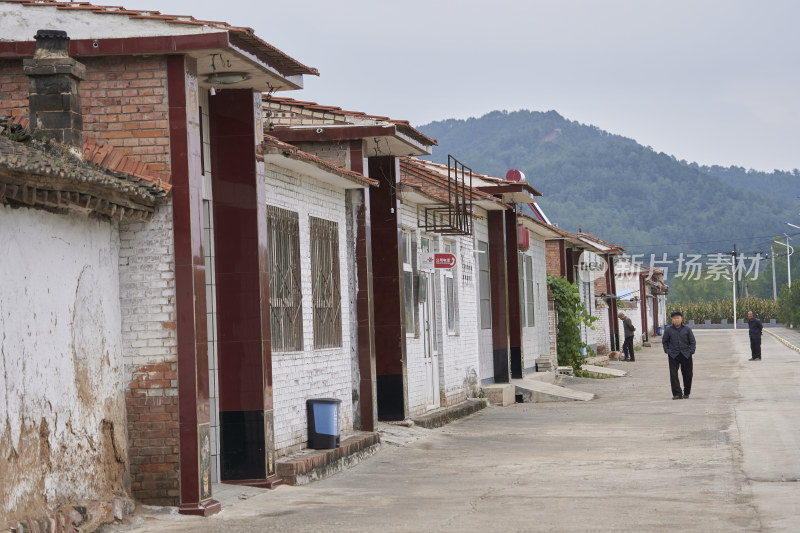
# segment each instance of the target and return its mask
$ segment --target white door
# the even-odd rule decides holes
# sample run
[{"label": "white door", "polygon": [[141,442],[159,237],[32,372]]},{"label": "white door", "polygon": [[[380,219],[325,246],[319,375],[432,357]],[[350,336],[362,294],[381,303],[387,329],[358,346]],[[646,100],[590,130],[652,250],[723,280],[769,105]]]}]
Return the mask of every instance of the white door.
[{"label": "white door", "polygon": [[425,356],[426,393],[428,410],[440,407],[438,356],[438,348],[436,340],[436,316],[434,278],[434,274],[429,272],[420,272],[420,297],[422,309],[423,336]]}]

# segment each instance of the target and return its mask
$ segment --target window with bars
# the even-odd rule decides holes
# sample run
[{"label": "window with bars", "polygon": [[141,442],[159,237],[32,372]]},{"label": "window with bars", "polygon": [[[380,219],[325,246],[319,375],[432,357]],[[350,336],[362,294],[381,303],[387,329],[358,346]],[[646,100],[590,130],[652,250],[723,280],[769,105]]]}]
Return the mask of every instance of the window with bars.
[{"label": "window with bars", "polygon": [[313,316],[314,349],[337,347],[342,346],[340,275],[338,236],[338,226],[336,222],[313,217],[309,218],[309,225],[311,241],[311,261]]},{"label": "window with bars", "polygon": [[[457,296],[456,287],[452,270],[446,270],[444,274],[446,305],[446,327],[448,335],[457,335]],[[455,254],[456,250],[453,242],[443,241],[443,252]]]},{"label": "window with bars", "polygon": [[298,213],[272,206],[267,206],[267,222],[270,304],[271,345],[274,352],[302,351],[303,347],[302,314],[302,299],[300,275],[299,226]]},{"label": "window with bars", "polygon": [[489,258],[489,247],[488,243],[482,241],[478,241],[478,267],[479,273],[481,328],[488,329],[492,327],[491,312],[491,294],[490,281]]},{"label": "window with bars", "polygon": [[403,263],[404,300],[405,322],[406,337],[415,337],[417,332],[416,325],[416,318],[417,312],[414,295],[414,266],[416,255],[416,234],[412,231],[404,230],[402,233],[401,248]]},{"label": "window with bars", "polygon": [[531,327],[535,326],[535,310],[534,289],[532,257],[530,256],[525,256],[525,285],[526,299],[525,303],[526,307],[527,322],[527,326]]}]

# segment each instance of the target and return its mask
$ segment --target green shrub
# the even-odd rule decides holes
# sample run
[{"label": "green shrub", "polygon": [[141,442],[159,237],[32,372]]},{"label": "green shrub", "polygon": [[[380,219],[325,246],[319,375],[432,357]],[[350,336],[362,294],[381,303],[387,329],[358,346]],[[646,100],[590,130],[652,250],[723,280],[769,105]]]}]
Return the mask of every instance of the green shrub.
[{"label": "green shrub", "polygon": [[[595,355],[589,346],[581,340],[580,325],[585,325],[593,330],[592,323],[598,319],[588,313],[581,301],[578,286],[570,283],[566,279],[547,275],[548,287],[553,295],[557,320],[557,349],[558,365],[563,366],[572,366],[575,375],[580,375],[582,363],[586,357]],[[581,348],[585,349],[587,355],[585,356],[580,353]]]}]

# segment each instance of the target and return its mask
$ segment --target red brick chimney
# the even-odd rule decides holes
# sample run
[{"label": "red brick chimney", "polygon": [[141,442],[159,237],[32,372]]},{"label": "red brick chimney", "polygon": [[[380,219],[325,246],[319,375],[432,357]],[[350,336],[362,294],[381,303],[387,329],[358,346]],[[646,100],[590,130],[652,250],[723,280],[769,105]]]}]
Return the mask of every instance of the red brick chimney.
[{"label": "red brick chimney", "polygon": [[52,30],[38,30],[35,38],[37,43],[34,57],[23,61],[25,75],[29,77],[30,128],[34,139],[51,140],[82,149],[82,116],[80,94],[80,81],[85,78],[86,72],[85,65],[68,56],[68,38],[66,31]]}]

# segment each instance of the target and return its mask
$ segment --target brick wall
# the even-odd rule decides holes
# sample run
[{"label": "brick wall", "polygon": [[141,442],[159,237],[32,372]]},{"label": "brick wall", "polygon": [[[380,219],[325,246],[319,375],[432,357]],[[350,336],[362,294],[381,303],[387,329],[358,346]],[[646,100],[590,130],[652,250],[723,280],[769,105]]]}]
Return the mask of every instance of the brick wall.
[{"label": "brick wall", "polygon": [[298,142],[293,144],[302,150],[313,154],[329,162],[345,168],[351,168],[350,159],[349,141],[336,141],[332,142],[322,142],[308,143]]},{"label": "brick wall", "polygon": [[560,246],[560,241],[546,241],[546,273],[553,276],[560,276],[561,263]]},{"label": "brick wall", "polygon": [[120,258],[119,262],[125,392],[128,418],[127,422],[131,471],[131,489],[134,496],[146,504],[177,505],[179,496],[179,426],[177,373],[177,350],[174,257],[172,223],[172,205],[168,203],[158,207],[153,219],[147,223],[120,223]]},{"label": "brick wall", "polygon": [[151,165],[152,170],[169,172],[169,153],[166,61],[164,57],[148,58],[128,56],[94,58],[80,58],[87,68],[87,79],[80,84],[84,116],[84,131],[109,142],[124,154]]},{"label": "brick wall", "polygon": [[[303,327],[303,352],[272,353],[275,438],[276,451],[280,456],[292,452],[303,446],[307,439],[306,400],[311,398],[332,397],[342,400],[340,408],[340,429],[343,435],[353,430],[351,360],[357,347],[351,347],[350,324],[350,300],[347,296],[349,288],[345,191],[272,165],[264,165],[267,204],[298,212],[299,218]],[[313,349],[312,287],[310,257],[309,215],[337,222],[339,234],[339,253],[342,330],[342,344],[340,348]]]},{"label": "brick wall", "polygon": [[29,117],[28,104],[28,77],[22,72],[22,60],[5,60],[0,62],[0,115]]},{"label": "brick wall", "polygon": [[[87,70],[87,78],[80,83],[84,132],[111,144],[123,154],[149,164],[151,170],[169,172],[169,152],[166,62],[164,58],[144,58],[133,56],[80,58]],[[21,60],[0,61],[0,113],[9,116],[28,116],[28,77],[23,74]]]}]

